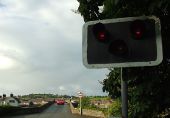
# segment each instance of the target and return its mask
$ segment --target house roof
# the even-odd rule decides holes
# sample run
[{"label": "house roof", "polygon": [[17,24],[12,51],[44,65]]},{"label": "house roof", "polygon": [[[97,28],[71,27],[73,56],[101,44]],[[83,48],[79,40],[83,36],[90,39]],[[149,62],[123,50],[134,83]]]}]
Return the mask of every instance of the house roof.
[{"label": "house roof", "polygon": [[14,99],[19,103],[21,103],[19,99],[15,97],[7,97],[3,100],[11,99],[10,98]]},{"label": "house roof", "polygon": [[0,97],[0,101],[3,101],[2,97],[1,99]]}]

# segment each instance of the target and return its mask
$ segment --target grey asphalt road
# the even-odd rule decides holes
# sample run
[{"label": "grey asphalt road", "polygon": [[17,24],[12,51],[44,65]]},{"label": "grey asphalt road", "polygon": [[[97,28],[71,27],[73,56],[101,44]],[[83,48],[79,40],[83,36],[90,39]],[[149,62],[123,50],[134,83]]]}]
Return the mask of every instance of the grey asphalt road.
[{"label": "grey asphalt road", "polygon": [[69,105],[60,105],[54,104],[51,106],[43,112],[42,113],[34,114],[20,116],[16,116],[4,117],[5,118],[95,118],[93,117],[85,116],[73,115],[70,110]]}]

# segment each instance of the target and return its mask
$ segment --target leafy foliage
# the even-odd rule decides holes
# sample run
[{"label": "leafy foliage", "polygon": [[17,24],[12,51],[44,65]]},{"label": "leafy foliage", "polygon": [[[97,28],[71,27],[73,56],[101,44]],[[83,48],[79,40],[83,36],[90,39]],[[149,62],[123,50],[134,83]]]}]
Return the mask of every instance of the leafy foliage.
[{"label": "leafy foliage", "polygon": [[110,69],[110,73],[108,74],[106,79],[104,79],[102,84],[107,86],[103,86],[103,91],[105,92],[109,92],[109,96],[111,96],[111,98],[115,98],[120,97],[121,93],[121,88],[120,81],[121,83],[120,74],[120,69]]},{"label": "leafy foliage", "polygon": [[[163,54],[164,58],[162,63],[158,66],[152,67],[147,67],[127,68],[123,69],[123,78],[128,78],[128,83],[129,89],[128,87],[129,107],[129,114],[130,118],[147,118],[166,117],[170,117],[164,115],[169,107],[170,109],[170,52],[169,54],[170,46],[170,18],[169,14],[170,10],[170,0],[77,0],[80,4],[78,10],[84,18],[84,21],[103,19],[122,17],[138,16],[145,15],[154,15],[160,18],[161,22],[162,37],[163,47]],[[115,69],[110,69],[110,73],[108,74],[106,79],[104,79],[102,83],[103,85],[103,91],[108,93],[112,98],[116,98],[120,99],[121,94],[120,93],[120,69],[119,68]],[[99,12],[99,7],[103,6],[102,12]],[[164,116],[161,115],[163,112]]]},{"label": "leafy foliage", "polygon": [[88,108],[90,105],[90,98],[88,97],[84,97],[83,96],[82,101],[81,105],[82,103],[82,108]]},{"label": "leafy foliage", "polygon": [[117,116],[116,117],[118,116],[119,118],[121,115],[121,104],[120,99],[115,99],[117,100],[114,100],[112,104],[109,108],[109,114],[113,116]]},{"label": "leafy foliage", "polygon": [[103,1],[105,0],[77,0],[80,4],[78,10],[84,18],[85,23],[86,21],[100,19],[101,13],[100,15],[98,6],[102,6],[103,5]]}]

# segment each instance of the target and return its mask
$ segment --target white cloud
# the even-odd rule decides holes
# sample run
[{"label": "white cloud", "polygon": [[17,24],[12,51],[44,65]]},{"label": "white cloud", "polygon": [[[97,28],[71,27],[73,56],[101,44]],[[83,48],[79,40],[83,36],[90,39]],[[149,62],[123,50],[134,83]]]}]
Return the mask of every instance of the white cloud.
[{"label": "white cloud", "polygon": [[61,91],[65,91],[66,90],[64,86],[59,86],[59,90]]},{"label": "white cloud", "polygon": [[[63,0],[3,0],[1,1],[4,6],[0,11],[0,53],[2,53],[9,58],[14,60],[16,64],[15,68],[13,68],[6,70],[0,70],[1,81],[0,88],[2,88],[5,86],[12,86],[0,91],[0,93],[5,91],[10,91],[14,93],[22,94],[31,93],[45,93],[76,94],[76,92],[80,90],[87,94],[102,94],[102,87],[97,80],[105,79],[105,74],[109,71],[105,70],[89,70],[84,67],[82,63],[82,56],[81,52],[82,48],[82,32],[83,18],[79,15],[72,12],[71,9],[77,9],[78,5],[77,1]],[[16,87],[17,89],[11,89]]]}]

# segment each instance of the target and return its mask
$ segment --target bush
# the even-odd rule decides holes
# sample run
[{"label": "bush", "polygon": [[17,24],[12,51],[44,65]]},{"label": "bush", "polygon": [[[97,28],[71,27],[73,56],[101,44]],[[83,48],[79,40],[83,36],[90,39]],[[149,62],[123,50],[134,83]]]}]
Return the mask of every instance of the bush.
[{"label": "bush", "polygon": [[82,104],[82,108],[89,108],[90,106],[90,98],[88,97],[84,97],[80,99],[82,99],[81,106]]},{"label": "bush", "polygon": [[121,104],[120,99],[115,99],[117,100],[114,100],[112,104],[109,108],[109,115],[114,116],[121,116]]}]

